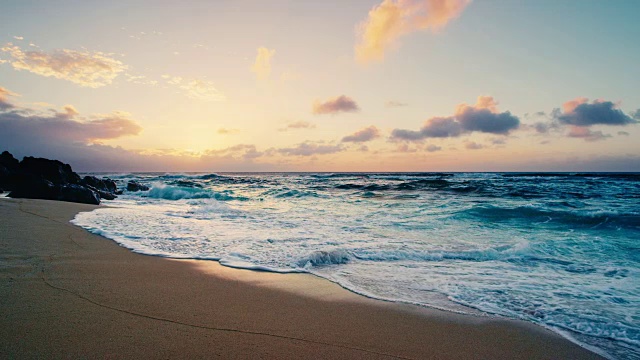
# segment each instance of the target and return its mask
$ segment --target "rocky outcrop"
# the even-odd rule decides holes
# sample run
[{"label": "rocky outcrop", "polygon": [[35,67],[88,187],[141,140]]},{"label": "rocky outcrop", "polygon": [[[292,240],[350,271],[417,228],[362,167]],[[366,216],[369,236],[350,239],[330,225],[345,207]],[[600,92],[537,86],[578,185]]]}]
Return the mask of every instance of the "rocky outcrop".
[{"label": "rocky outcrop", "polygon": [[130,180],[127,184],[127,191],[135,192],[136,191],[145,191],[149,190],[149,187],[132,180]]},{"label": "rocky outcrop", "polygon": [[79,184],[81,179],[79,175],[73,171],[70,165],[61,162],[57,160],[51,160],[43,158],[25,157],[20,163],[20,171],[24,174],[42,178],[51,182],[55,185],[74,184]]},{"label": "rocky outcrop", "polygon": [[72,184],[67,184],[60,187],[58,196],[57,200],[90,204],[94,204],[96,205],[100,204],[101,196],[100,194],[86,187],[80,185]]},{"label": "rocky outcrop", "polygon": [[99,205],[101,199],[111,200],[115,198],[118,190],[114,181],[110,179],[101,179],[91,176],[81,177],[72,170],[71,166],[56,160],[51,160],[43,158],[26,157],[20,162],[9,153],[5,151],[0,156],[0,187],[10,191],[8,197],[21,198],[46,199]]},{"label": "rocky outcrop", "polygon": [[11,189],[11,183],[15,181],[14,176],[18,173],[19,169],[19,161],[13,157],[14,156],[5,150],[0,156],[0,186],[5,189]]},{"label": "rocky outcrop", "polygon": [[57,187],[51,181],[38,177],[30,176],[23,174],[18,174],[15,176],[16,182],[11,189],[8,197],[21,198],[56,200],[59,192]]},{"label": "rocky outcrop", "polygon": [[79,182],[84,186],[98,193],[102,199],[111,200],[116,198],[117,187],[114,181],[108,178],[100,179],[94,176],[86,176]]}]

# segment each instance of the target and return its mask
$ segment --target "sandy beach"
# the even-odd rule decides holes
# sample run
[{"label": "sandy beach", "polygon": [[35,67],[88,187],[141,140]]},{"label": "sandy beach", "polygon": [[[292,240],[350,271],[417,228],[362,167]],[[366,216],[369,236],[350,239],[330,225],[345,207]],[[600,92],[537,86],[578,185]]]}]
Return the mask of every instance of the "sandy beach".
[{"label": "sandy beach", "polygon": [[541,327],[519,321],[456,314],[413,306],[373,300],[351,293],[328,281],[310,275],[296,274],[278,274],[226,268],[213,262],[177,260],[135,254],[111,241],[68,223],[77,212],[93,210],[96,206],[41,200],[21,200],[0,198],[0,358],[243,358],[284,359],[317,358],[346,359],[470,359],[595,359],[600,357]]}]

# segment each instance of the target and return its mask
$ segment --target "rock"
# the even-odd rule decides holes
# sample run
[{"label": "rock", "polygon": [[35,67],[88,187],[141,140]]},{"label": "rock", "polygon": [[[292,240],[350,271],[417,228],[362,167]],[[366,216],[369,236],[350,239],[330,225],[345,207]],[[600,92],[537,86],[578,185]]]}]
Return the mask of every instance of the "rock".
[{"label": "rock", "polygon": [[87,188],[80,185],[74,184],[55,185],[50,181],[40,178],[26,177],[17,188],[8,195],[13,198],[45,199],[50,200],[56,200],[89,204],[98,205],[100,202],[100,196],[95,192]]},{"label": "rock", "polygon": [[68,184],[60,186],[58,195],[57,200],[72,202],[89,204],[98,205],[100,204],[100,195],[92,190],[83,186],[75,184]]},{"label": "rock", "polygon": [[114,180],[107,178],[103,178],[102,180],[104,183],[108,192],[115,194],[116,194],[118,190],[117,187],[116,183]]},{"label": "rock", "polygon": [[19,161],[13,157],[13,155],[7,151],[3,151],[0,155],[0,165],[10,170],[16,171],[19,167]]},{"label": "rock", "polygon": [[7,189],[12,189],[15,182],[15,177],[19,171],[19,161],[13,157],[14,156],[5,150],[0,156],[0,186]]},{"label": "rock", "polygon": [[110,200],[112,200],[116,198],[117,196],[113,193],[107,192],[93,187],[89,185],[85,185],[83,186],[95,192],[99,195],[101,199]]},{"label": "rock", "polygon": [[96,177],[92,176],[86,176],[80,181],[81,185],[82,185],[99,194],[102,199],[112,200],[116,198],[116,193],[117,189],[116,185],[114,181],[109,179],[100,179]]},{"label": "rock", "polygon": [[[0,186],[11,191],[8,196],[16,198],[47,199],[99,205],[101,198],[111,200],[115,198],[118,191],[115,181],[109,179],[101,179],[91,176],[86,176],[82,178],[72,170],[71,166],[56,160],[51,160],[43,158],[26,157],[20,162],[13,157],[9,152],[5,151],[0,156]],[[149,188],[139,184],[141,189]]]},{"label": "rock", "polygon": [[135,192],[136,191],[145,191],[149,190],[149,187],[132,180],[130,180],[127,184],[127,191]]},{"label": "rock", "polygon": [[81,179],[80,183],[85,186],[91,186],[97,189],[104,190],[106,190],[106,186],[102,180],[94,176],[85,176],[85,177]]},{"label": "rock", "polygon": [[57,160],[51,160],[42,158],[26,157],[20,162],[20,171],[23,173],[41,177],[51,182],[55,185],[74,184],[79,184],[81,179],[79,175],[73,172],[70,165],[61,162]]},{"label": "rock", "polygon": [[4,191],[1,187],[0,189],[0,194],[3,194],[4,192]]},{"label": "rock", "polygon": [[16,185],[9,194],[8,196],[14,198],[44,199],[55,200],[58,195],[58,189],[52,182],[45,179],[22,174],[17,176],[17,181]]}]

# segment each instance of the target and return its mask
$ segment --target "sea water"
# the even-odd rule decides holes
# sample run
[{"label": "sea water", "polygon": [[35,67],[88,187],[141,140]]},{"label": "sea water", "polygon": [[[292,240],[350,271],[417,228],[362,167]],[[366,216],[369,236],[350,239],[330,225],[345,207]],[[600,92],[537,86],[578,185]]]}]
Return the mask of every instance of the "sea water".
[{"label": "sea water", "polygon": [[640,358],[640,174],[389,173],[215,174],[96,174],[113,178],[123,187],[131,179],[152,187],[149,191],[127,192],[104,208],[77,215],[73,223],[111,239],[136,252],[166,257],[214,260],[226,266],[277,272],[309,272],[337,283],[347,289],[371,297],[458,311],[471,308],[492,314],[521,319],[545,326],[610,358]]}]

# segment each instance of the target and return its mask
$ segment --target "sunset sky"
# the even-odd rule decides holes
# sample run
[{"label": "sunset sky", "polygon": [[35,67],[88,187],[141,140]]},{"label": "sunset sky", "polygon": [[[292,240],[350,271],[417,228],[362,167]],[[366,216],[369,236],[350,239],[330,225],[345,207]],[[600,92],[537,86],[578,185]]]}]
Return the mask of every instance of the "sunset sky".
[{"label": "sunset sky", "polygon": [[305,0],[131,1],[41,1],[9,0],[0,2],[0,148],[20,157],[30,155],[57,158],[85,171],[640,171],[640,1],[395,0],[309,1]]}]

